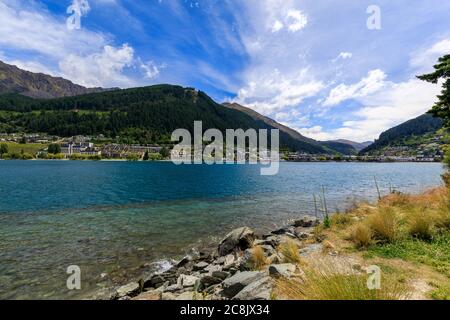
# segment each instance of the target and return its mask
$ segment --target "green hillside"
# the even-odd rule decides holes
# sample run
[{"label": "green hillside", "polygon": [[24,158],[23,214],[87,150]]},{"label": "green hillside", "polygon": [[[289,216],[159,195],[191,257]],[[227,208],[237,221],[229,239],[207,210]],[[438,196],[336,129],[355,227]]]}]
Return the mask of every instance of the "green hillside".
[{"label": "green hillside", "polygon": [[[65,137],[77,135],[94,135],[103,134],[109,137],[120,137],[121,141],[129,143],[155,143],[168,141],[172,132],[176,129],[183,128],[193,131],[194,121],[199,120],[203,121],[203,129],[216,128],[224,132],[227,129],[271,129],[275,128],[240,111],[227,108],[215,102],[203,92],[179,86],[165,85],[158,85],[147,87],[109,91],[78,96],[52,99],[34,99],[15,94],[0,95],[0,132],[42,132]],[[307,142],[295,139],[284,132],[280,132],[280,143],[282,148],[311,153],[327,153],[327,148]]]}]

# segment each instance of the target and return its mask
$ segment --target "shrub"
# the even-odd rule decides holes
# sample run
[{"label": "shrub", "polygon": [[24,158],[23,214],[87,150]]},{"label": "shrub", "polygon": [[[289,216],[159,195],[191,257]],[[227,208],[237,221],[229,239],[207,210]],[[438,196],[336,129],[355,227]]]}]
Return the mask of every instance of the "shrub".
[{"label": "shrub", "polygon": [[340,226],[344,226],[348,225],[352,223],[352,217],[348,214],[336,214],[331,217],[331,224],[334,225]]},{"label": "shrub", "polygon": [[287,240],[289,241],[284,242],[279,246],[278,251],[282,254],[284,263],[301,263],[301,259],[298,246],[296,242],[292,240]]},{"label": "shrub", "polygon": [[385,242],[393,242],[398,239],[400,234],[399,223],[399,219],[396,213],[393,208],[389,207],[380,207],[379,211],[368,218],[368,224],[372,231],[376,239]]},{"label": "shrub", "polygon": [[369,246],[373,243],[373,233],[371,229],[366,225],[362,223],[359,223],[359,224],[355,226],[351,232],[350,239],[355,243],[356,247],[361,248],[365,248]]}]

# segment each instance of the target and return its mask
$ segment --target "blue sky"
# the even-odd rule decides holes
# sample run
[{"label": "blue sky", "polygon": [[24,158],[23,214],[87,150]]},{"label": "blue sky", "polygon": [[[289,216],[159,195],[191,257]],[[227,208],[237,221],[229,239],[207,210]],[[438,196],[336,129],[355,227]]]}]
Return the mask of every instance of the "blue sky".
[{"label": "blue sky", "polygon": [[[0,59],[25,69],[64,77],[85,86],[130,87],[166,83],[195,87],[206,92],[219,102],[230,101],[241,103],[294,128],[307,136],[322,140],[342,138],[362,141],[375,139],[380,132],[425,112],[433,103],[440,87],[416,80],[414,75],[429,71],[439,56],[450,52],[450,1],[434,0],[346,0],[336,1],[314,0],[44,0],[0,0]],[[74,12],[67,12],[68,6],[84,4],[79,29],[68,29],[67,20]],[[375,5],[380,9],[380,29],[369,29],[366,21],[375,13],[369,7]]]}]

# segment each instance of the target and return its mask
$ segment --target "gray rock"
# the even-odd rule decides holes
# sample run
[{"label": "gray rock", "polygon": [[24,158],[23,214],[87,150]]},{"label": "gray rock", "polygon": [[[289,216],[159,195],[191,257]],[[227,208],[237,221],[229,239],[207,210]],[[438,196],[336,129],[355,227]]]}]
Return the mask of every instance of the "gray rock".
[{"label": "gray rock", "polygon": [[210,265],[204,269],[203,268],[203,272],[213,275],[211,274],[216,271],[221,271],[222,269],[222,267],[218,265]]},{"label": "gray rock", "polygon": [[247,227],[244,227],[233,230],[224,238],[221,242],[218,248],[218,253],[221,257],[229,254],[237,250],[244,250],[253,246],[253,242],[255,239],[255,235],[253,230]]},{"label": "gray rock", "polygon": [[183,267],[185,266],[193,260],[193,257],[189,255],[187,256],[186,256],[178,262],[176,266],[179,267],[177,268]]},{"label": "gray rock", "polygon": [[277,235],[282,235],[288,233],[292,233],[294,232],[294,228],[292,227],[285,227],[281,228],[277,230],[271,232],[272,234]]},{"label": "gray rock", "polygon": [[193,267],[193,271],[199,271],[204,269],[210,265],[206,262],[203,261],[201,262],[196,263]]},{"label": "gray rock", "polygon": [[188,287],[194,287],[196,283],[199,279],[198,277],[190,275],[180,275],[180,276],[177,281],[177,285],[185,288]]},{"label": "gray rock", "polygon": [[272,291],[272,281],[270,277],[264,277],[251,283],[241,290],[237,295],[233,297],[233,300],[270,300]]},{"label": "gray rock", "polygon": [[225,271],[213,271],[211,274],[213,277],[218,278],[222,280],[224,280],[230,276],[230,273]]},{"label": "gray rock", "polygon": [[269,266],[269,273],[271,276],[278,277],[282,276],[283,277],[290,277],[296,271],[296,267],[294,264],[286,263],[284,264],[274,264]]},{"label": "gray rock", "polygon": [[140,287],[139,283],[135,282],[133,282],[126,285],[120,287],[116,289],[116,298],[120,299],[126,296],[132,297],[135,296],[140,293]]},{"label": "gray rock", "polygon": [[319,220],[313,217],[309,216],[303,216],[303,217],[299,219],[294,221],[293,226],[296,227],[304,227],[308,228],[317,226],[320,223]]},{"label": "gray rock", "polygon": [[301,249],[300,250],[300,255],[303,256],[307,256],[312,253],[317,252],[321,252],[323,249],[323,245],[319,243],[315,243],[310,245],[309,245]]},{"label": "gray rock", "polygon": [[183,286],[182,286],[178,284],[173,284],[175,285],[171,285],[166,288],[165,288],[164,292],[169,292],[171,293],[179,291],[183,289]]},{"label": "gray rock", "polygon": [[245,287],[251,283],[256,281],[264,277],[264,272],[248,271],[245,272],[239,272],[232,276],[233,277],[228,278],[222,282],[223,289],[222,293],[225,297],[230,298],[234,297],[238,293]]},{"label": "gray rock", "polygon": [[200,281],[201,288],[207,288],[213,285],[220,284],[222,281],[222,279],[214,277],[215,276],[208,276],[208,275],[201,278]]}]

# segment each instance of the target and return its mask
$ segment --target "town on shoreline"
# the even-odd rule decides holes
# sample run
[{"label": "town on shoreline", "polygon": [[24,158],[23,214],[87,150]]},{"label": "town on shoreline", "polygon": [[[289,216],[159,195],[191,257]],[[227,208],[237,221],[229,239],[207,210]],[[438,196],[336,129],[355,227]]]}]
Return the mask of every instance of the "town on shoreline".
[{"label": "town on shoreline", "polygon": [[[0,134],[0,160],[92,160],[97,161],[101,160],[156,161],[170,160],[170,151],[173,147],[173,143],[144,144],[120,143],[103,135],[91,136],[58,137],[45,134]],[[423,163],[442,162],[444,153],[427,153],[409,154],[404,152],[375,155],[310,154],[305,152],[294,152],[287,150],[280,150],[280,161],[295,162],[419,162]]]}]

